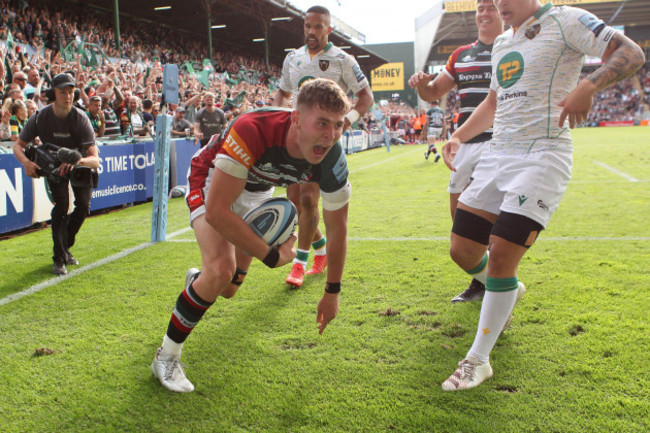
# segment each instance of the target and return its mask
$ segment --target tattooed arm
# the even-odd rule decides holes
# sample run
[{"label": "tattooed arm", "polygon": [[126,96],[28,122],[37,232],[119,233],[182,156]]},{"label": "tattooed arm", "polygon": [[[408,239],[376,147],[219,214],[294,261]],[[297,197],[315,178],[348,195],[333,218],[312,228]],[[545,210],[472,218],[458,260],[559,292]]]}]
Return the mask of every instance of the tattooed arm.
[{"label": "tattooed arm", "polygon": [[617,32],[612,38],[603,56],[604,64],[595,71],[579,82],[577,86],[559,105],[563,108],[559,120],[559,127],[563,126],[565,120],[568,116],[570,129],[586,120],[591,107],[594,93],[631,76],[645,63],[645,57],[641,48],[627,37]]}]

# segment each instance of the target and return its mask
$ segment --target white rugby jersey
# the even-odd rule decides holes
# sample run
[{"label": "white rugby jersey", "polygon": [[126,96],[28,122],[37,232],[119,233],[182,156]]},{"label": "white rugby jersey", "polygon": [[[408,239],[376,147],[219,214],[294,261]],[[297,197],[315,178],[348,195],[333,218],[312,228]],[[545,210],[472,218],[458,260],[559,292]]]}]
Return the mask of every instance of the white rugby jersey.
[{"label": "white rugby jersey", "polygon": [[576,87],[584,60],[584,54],[601,58],[615,31],[588,11],[571,7],[555,7],[549,3],[537,11],[530,19],[514,32],[513,27],[495,39],[492,54],[492,75],[490,89],[496,92],[497,102],[491,145],[491,151],[512,154],[557,149],[572,151],[568,117],[561,129],[558,124],[562,108],[557,105]]},{"label": "white rugby jersey", "polygon": [[305,81],[315,78],[328,78],[338,83],[346,93],[351,90],[355,95],[369,84],[356,60],[352,56],[335,46],[330,41],[323,50],[312,58],[306,45],[289,53],[284,60],[279,87],[284,92],[291,93],[296,96],[300,87]]}]

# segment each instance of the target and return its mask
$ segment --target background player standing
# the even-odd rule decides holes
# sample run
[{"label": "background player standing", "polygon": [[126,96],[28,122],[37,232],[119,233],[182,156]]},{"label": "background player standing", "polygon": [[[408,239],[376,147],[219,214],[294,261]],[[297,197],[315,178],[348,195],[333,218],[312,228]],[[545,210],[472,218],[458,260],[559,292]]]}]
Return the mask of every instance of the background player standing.
[{"label": "background player standing", "polygon": [[[478,39],[471,44],[459,47],[449,58],[443,72],[437,75],[420,72],[413,75],[408,81],[410,88],[416,88],[420,97],[427,101],[439,99],[457,85],[461,106],[458,115],[458,126],[462,125],[476,108],[487,96],[491,79],[491,54],[493,41],[503,32],[503,24],[493,0],[478,0],[475,18],[478,31]],[[451,173],[449,185],[451,217],[453,221],[460,194],[471,181],[473,172],[483,151],[489,147],[489,141],[493,135],[491,126],[487,130],[469,139],[460,146],[454,161],[457,170]],[[463,302],[483,299],[485,291],[485,277],[478,272],[479,278],[474,277],[466,290],[453,298],[451,302]]]},{"label": "background player standing", "polygon": [[[305,46],[291,52],[285,58],[278,90],[274,99],[274,106],[291,106],[291,95],[296,94],[305,82],[316,77],[329,78],[338,83],[345,92],[351,91],[359,97],[356,106],[346,113],[344,131],[366,113],[373,103],[374,99],[367,80],[354,58],[328,41],[328,36],[332,30],[329,10],[321,6],[313,6],[307,10],[304,23]],[[288,186],[286,195],[297,207],[299,214],[299,225],[297,254],[290,272],[286,279],[286,283],[296,287],[302,285],[309,257],[310,245],[315,251],[314,265],[306,274],[318,274],[323,272],[327,263],[326,240],[318,227],[319,217],[318,203],[319,199],[319,188],[315,183]]]}]

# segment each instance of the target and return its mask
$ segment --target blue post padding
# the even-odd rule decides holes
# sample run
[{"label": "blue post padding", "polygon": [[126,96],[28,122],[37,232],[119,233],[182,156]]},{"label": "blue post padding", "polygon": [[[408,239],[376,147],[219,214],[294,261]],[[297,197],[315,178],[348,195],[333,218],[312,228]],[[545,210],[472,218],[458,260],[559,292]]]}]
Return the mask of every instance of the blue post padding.
[{"label": "blue post padding", "polygon": [[167,211],[168,199],[169,171],[170,145],[171,126],[172,116],[169,115],[159,114],[156,119],[155,167],[154,176],[153,208],[152,213],[152,223],[151,242],[157,242],[164,241],[166,237]]},{"label": "blue post padding", "polygon": [[178,104],[179,102],[179,88],[178,79],[179,73],[177,64],[167,64],[163,66],[163,94],[165,103]]}]

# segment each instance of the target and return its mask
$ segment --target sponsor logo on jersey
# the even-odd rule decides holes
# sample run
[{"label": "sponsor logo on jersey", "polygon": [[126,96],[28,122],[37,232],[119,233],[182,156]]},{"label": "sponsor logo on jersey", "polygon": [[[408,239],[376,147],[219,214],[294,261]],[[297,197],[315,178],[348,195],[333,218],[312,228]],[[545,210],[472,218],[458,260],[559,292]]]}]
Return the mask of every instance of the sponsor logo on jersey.
[{"label": "sponsor logo on jersey", "polygon": [[491,54],[492,53],[488,50],[486,50],[482,52],[477,54],[477,58],[479,56],[490,56]]},{"label": "sponsor logo on jersey", "polygon": [[542,200],[538,200],[537,203],[538,206],[542,209],[548,212],[549,210],[549,206]]},{"label": "sponsor logo on jersey", "polygon": [[203,195],[203,191],[200,189],[196,189],[198,190],[193,190],[188,194],[187,201],[188,206],[190,209],[192,211],[196,209],[204,204]]},{"label": "sponsor logo on jersey", "polygon": [[605,27],[605,23],[592,14],[587,12],[586,12],[577,19],[592,32],[597,36],[598,36]]},{"label": "sponsor logo on jersey", "polygon": [[326,71],[329,67],[330,62],[328,61],[330,60],[319,60],[319,66],[322,71]]},{"label": "sponsor logo on jersey", "polygon": [[253,157],[244,140],[237,133],[234,128],[231,128],[227,137],[223,145],[223,147],[228,155],[241,164],[250,170],[253,164]]},{"label": "sponsor logo on jersey", "polygon": [[518,196],[519,200],[519,205],[522,206],[528,198],[526,195],[521,194]]},{"label": "sponsor logo on jersey", "polygon": [[358,82],[364,81],[365,77],[358,64],[355,64],[352,69]]},{"label": "sponsor logo on jersey", "polygon": [[508,93],[504,93],[498,96],[498,100],[502,101],[506,101],[511,99],[528,96],[527,91],[514,91],[516,92]]},{"label": "sponsor logo on jersey", "polygon": [[514,51],[505,55],[499,62],[497,69],[497,75],[498,81],[502,88],[506,89],[512,86],[520,79],[524,72],[524,60],[522,54],[516,51]]},{"label": "sponsor logo on jersey", "polygon": [[528,39],[534,39],[536,35],[540,33],[541,29],[541,25],[539,24],[535,24],[527,29],[526,28],[525,35]]},{"label": "sponsor logo on jersey", "polygon": [[463,62],[470,62],[476,60],[476,59],[477,58],[472,56],[468,55],[463,58],[462,59]]}]

